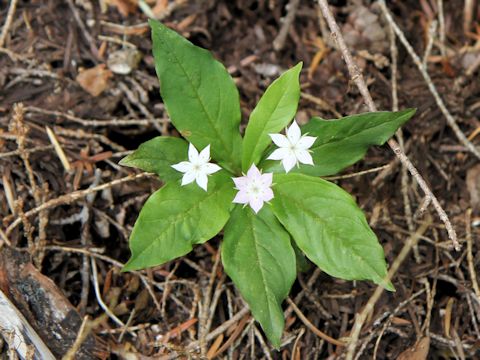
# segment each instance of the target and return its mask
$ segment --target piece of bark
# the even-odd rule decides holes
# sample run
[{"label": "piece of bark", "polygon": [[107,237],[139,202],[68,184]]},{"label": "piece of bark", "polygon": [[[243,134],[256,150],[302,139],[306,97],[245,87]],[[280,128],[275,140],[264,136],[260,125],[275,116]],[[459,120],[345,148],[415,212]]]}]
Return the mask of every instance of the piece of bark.
[{"label": "piece of bark", "polygon": [[[52,280],[42,274],[29,262],[29,255],[4,246],[0,252],[0,288],[23,315],[27,321],[49,348],[56,358],[61,358],[69,349],[73,345],[82,322],[82,319],[76,310]],[[96,337],[89,334],[76,355],[77,360],[102,358],[101,345]]]},{"label": "piece of bark", "polygon": [[55,358],[49,349],[24,317],[2,291],[0,289],[0,330],[2,335],[11,349],[15,349],[20,359],[24,359],[55,360]]}]

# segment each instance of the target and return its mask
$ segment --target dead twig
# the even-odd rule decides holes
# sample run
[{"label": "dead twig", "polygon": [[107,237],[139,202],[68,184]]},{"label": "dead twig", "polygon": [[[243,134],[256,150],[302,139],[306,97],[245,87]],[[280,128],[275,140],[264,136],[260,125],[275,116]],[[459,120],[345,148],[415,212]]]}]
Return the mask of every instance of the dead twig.
[{"label": "dead twig", "polygon": [[274,50],[279,51],[283,49],[290,27],[293,22],[295,18],[298,7],[300,3],[300,0],[290,0],[286,6],[288,12],[286,16],[283,20],[283,23],[281,28],[273,42],[273,46]]},{"label": "dead twig", "polygon": [[[398,65],[398,50],[396,45],[395,36],[392,26],[389,26],[390,54],[391,52],[391,75],[392,107],[392,111],[399,111],[398,100],[398,85],[397,81]],[[404,206],[404,211],[408,228],[408,229],[412,234],[414,231],[413,219],[409,193],[409,186],[408,169],[402,162],[401,175],[401,189]],[[397,130],[396,135],[400,148],[406,153],[402,129],[401,128]],[[417,244],[413,249],[416,262],[420,264],[420,257]],[[430,37],[431,42],[433,45],[433,32]],[[428,58],[427,52],[425,58]]]},{"label": "dead twig", "polygon": [[199,336],[201,356],[205,357],[207,353],[207,344],[205,338],[209,330],[208,326],[211,321],[210,321],[212,314],[210,311],[210,306],[212,298],[212,292],[217,273],[217,270],[220,263],[220,251],[217,251],[211,273],[210,273],[208,285],[203,292],[203,297],[204,301],[199,308]]},{"label": "dead twig", "polygon": [[476,0],[465,0],[464,5],[464,10],[463,15],[464,13],[463,29],[465,34],[467,34],[470,30],[473,18],[474,11],[476,2]]},{"label": "dead twig", "polygon": [[[153,174],[143,172],[145,173],[132,174],[123,178],[117,179],[107,183],[91,188],[77,191],[67,194],[61,196],[50,200],[40,205],[35,208],[25,212],[24,216],[27,218],[32,216],[38,213],[43,210],[55,207],[61,205],[69,204],[77,200],[95,192],[110,188],[117,185],[127,182],[137,180],[146,177],[153,176]],[[9,226],[6,231],[6,236],[10,235],[13,230],[22,222],[21,218],[17,218]]]},{"label": "dead twig", "polygon": [[55,134],[66,137],[69,137],[77,139],[92,139],[97,140],[102,143],[110,147],[116,151],[127,151],[124,147],[114,142],[104,135],[96,133],[91,133],[87,132],[82,129],[77,129],[73,130],[71,129],[67,129],[57,126],[55,126],[53,130]]},{"label": "dead twig", "polygon": [[[234,316],[211,332],[205,337],[205,341],[210,341],[216,338],[221,334],[222,334],[226,331],[233,325],[242,319],[246,315],[249,313],[249,309],[246,305],[245,307],[234,315]],[[200,341],[195,341],[186,346],[186,350],[190,352],[194,351],[200,347]],[[178,358],[177,354],[171,354],[167,359],[176,359]],[[155,347],[163,344],[161,343],[155,343]]]},{"label": "dead twig", "polygon": [[[46,146],[40,146],[28,149],[24,149],[23,153],[31,154],[37,152],[43,151],[47,151],[53,149],[53,145],[48,145]],[[21,154],[20,150],[16,150],[8,152],[0,153],[0,159],[9,157],[14,156],[20,156]]]},{"label": "dead twig", "polygon": [[206,333],[210,331],[212,323],[214,319],[215,310],[220,296],[223,291],[223,284],[227,275],[223,274],[218,281],[215,287],[215,291],[212,291],[214,282],[217,277],[218,273],[218,268],[220,264],[220,251],[217,251],[215,262],[212,270],[209,282],[209,289],[207,289],[207,293],[210,298],[208,305],[208,311],[209,315],[205,325]]},{"label": "dead twig", "polygon": [[342,115],[332,106],[326,101],[323,99],[304,92],[301,92],[301,98],[303,98],[317,105],[323,110],[329,111],[330,112],[337,118],[342,118]]},{"label": "dead twig", "polygon": [[343,347],[347,345],[343,342],[335,339],[326,334],[313,325],[306,317],[297,306],[290,298],[288,298],[286,299],[288,303],[293,309],[296,314],[299,318],[305,325],[309,329],[316,335],[322,339],[334,345]]},{"label": "dead twig", "polygon": [[[57,246],[53,245],[51,246],[46,246],[46,250],[51,250],[76,253],[83,254],[99,259],[115,266],[121,269],[124,267],[124,264],[116,260],[109,257],[90,250],[88,249],[67,247]],[[161,289],[164,289],[164,285],[163,287],[162,284],[149,279],[149,278],[138,271],[130,271],[139,277],[149,293],[153,300],[159,313],[161,313],[161,307],[156,296],[152,286],[153,285]]]},{"label": "dead twig", "polygon": [[271,352],[268,346],[265,342],[263,336],[260,332],[255,324],[253,324],[252,327],[253,327],[255,336],[259,342],[262,349],[267,360],[273,360],[272,355],[271,357]]},{"label": "dead twig", "polygon": [[474,264],[473,255],[473,246],[471,226],[471,219],[472,209],[468,209],[466,215],[465,221],[466,225],[466,230],[467,252],[467,258],[468,266],[472,283],[472,286],[477,297],[477,301],[480,305],[480,290],[477,279],[476,272]]},{"label": "dead twig", "polygon": [[[21,159],[22,158],[31,188],[31,190],[36,206],[40,206],[46,199],[48,191],[48,185],[44,184],[41,188],[37,185],[29,157],[29,153],[25,152],[25,146],[27,137],[30,130],[24,120],[25,109],[22,103],[18,103],[13,106],[13,118],[10,124],[10,131],[16,135],[16,140],[20,154]],[[28,233],[29,249],[31,255],[37,267],[41,268],[44,253],[43,249],[46,243],[46,229],[48,222],[48,215],[44,210],[39,212],[38,235],[33,242],[32,236],[33,230],[33,226],[28,225],[24,226]],[[24,216],[22,207],[20,214]],[[23,223],[27,224],[27,217]]]},{"label": "dead twig", "polygon": [[360,176],[367,174],[381,171],[390,167],[390,164],[386,164],[381,166],[366,170],[354,173],[336,176],[321,177],[323,178],[323,179],[331,181],[335,180],[344,179]]},{"label": "dead twig", "polygon": [[[428,40],[424,53],[422,63],[424,69],[427,69],[428,62],[428,58],[430,57],[433,46],[435,35],[437,28],[437,21],[433,20],[435,21],[432,21],[429,27],[428,34]],[[393,31],[393,27],[389,24],[389,28]]]},{"label": "dead twig", "polygon": [[440,49],[442,57],[445,58],[446,56],[446,52],[445,43],[446,39],[445,26],[445,20],[444,13],[443,0],[437,0],[438,13],[439,23],[439,31]]},{"label": "dead twig", "polygon": [[10,3],[5,22],[0,35],[0,48],[2,48],[3,47],[7,36],[11,25],[12,23],[18,0],[11,0]]},{"label": "dead twig", "polygon": [[62,358],[62,360],[73,360],[75,359],[75,355],[80,348],[81,345],[84,341],[88,335],[91,329],[91,328],[88,324],[90,320],[88,315],[84,316],[84,317],[76,338],[74,343],[70,349],[68,351]]},{"label": "dead twig", "polygon": [[88,31],[73,1],[74,0],[67,0],[68,5],[70,9],[73,14],[74,19],[80,29],[83,36],[88,43],[91,52],[98,61],[100,58],[98,49],[96,45],[95,40],[92,36]]},{"label": "dead twig", "polygon": [[[382,339],[383,335],[387,329],[392,323],[393,319],[394,316],[400,312],[403,308],[412,303],[413,300],[424,293],[427,290],[423,289],[422,289],[412,295],[407,299],[403,301],[390,313],[381,330],[380,333],[377,337],[377,339],[375,343],[373,355],[373,360],[376,360],[378,348]],[[375,324],[379,323],[377,320],[373,323]]]},{"label": "dead twig", "polygon": [[[92,275],[92,279],[94,287],[96,297],[99,305],[113,322],[125,329],[126,325],[114,314],[103,300],[101,294],[98,281],[98,273],[96,263],[94,257],[90,258],[91,263]],[[137,336],[135,332],[129,331],[129,332],[133,337]]]},{"label": "dead twig", "polygon": [[[330,28],[333,37],[336,41],[347,65],[348,70],[352,79],[355,83],[363,97],[370,111],[375,112],[377,110],[366,84],[361,73],[353,60],[350,51],[347,47],[339,28],[328,6],[327,0],[317,0],[320,6]],[[456,250],[460,250],[461,247],[457,239],[456,233],[445,211],[425,181],[411,161],[401,149],[398,143],[391,138],[388,143],[398,158],[407,168],[427,196],[431,197],[432,203],[440,218],[444,223],[449,236]]]},{"label": "dead twig", "polygon": [[[2,229],[0,229],[0,239],[1,241],[9,246],[13,246],[12,245],[10,241]],[[0,245],[0,250],[1,248],[1,243]]]}]

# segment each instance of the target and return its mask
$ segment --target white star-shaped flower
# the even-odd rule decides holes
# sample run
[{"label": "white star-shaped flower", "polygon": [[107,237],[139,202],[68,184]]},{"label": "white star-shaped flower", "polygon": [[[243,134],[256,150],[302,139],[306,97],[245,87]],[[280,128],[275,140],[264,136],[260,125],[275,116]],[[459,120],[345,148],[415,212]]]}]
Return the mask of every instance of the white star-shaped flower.
[{"label": "white star-shaped flower", "polygon": [[301,131],[295,120],[294,120],[291,126],[286,129],[286,136],[281,134],[269,134],[273,141],[279,148],[274,151],[268,158],[271,160],[281,160],[284,168],[287,173],[296,165],[299,165],[299,163],[313,165],[313,159],[308,150],[314,143],[317,138],[315,137],[305,135],[301,136]]},{"label": "white star-shaped flower", "polygon": [[181,185],[183,186],[194,181],[203,189],[207,192],[208,176],[209,175],[221,170],[221,167],[213,163],[209,163],[210,159],[210,144],[199,153],[197,149],[190,143],[189,145],[188,154],[189,161],[185,161],[172,165],[172,168],[184,174]]},{"label": "white star-shaped flower", "polygon": [[263,206],[264,202],[270,201],[274,196],[272,189],[270,188],[272,184],[272,173],[268,173],[262,174],[256,166],[253,163],[246,175],[242,177],[232,178],[238,191],[233,201],[234,203],[245,204],[249,204],[256,214]]}]

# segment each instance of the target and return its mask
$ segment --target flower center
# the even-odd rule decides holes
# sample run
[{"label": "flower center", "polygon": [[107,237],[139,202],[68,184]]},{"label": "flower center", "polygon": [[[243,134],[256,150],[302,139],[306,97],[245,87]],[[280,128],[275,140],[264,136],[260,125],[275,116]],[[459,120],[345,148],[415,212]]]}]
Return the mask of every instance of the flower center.
[{"label": "flower center", "polygon": [[248,188],[248,192],[251,196],[258,197],[262,192],[262,187],[255,181],[249,184],[251,185]]}]

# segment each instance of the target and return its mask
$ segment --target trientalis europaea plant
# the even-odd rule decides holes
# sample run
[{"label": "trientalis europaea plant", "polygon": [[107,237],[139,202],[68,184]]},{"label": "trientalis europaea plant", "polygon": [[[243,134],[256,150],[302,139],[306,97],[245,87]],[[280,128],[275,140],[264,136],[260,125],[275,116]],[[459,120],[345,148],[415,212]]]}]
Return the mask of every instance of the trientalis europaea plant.
[{"label": "trientalis europaea plant", "polygon": [[144,143],[134,152],[122,160],[121,164],[156,173],[165,184],[149,197],[139,215],[130,238],[131,257],[124,270],[133,270],[160,265],[189,253],[194,245],[202,244],[217,235],[222,229],[221,258],[223,266],[273,345],[279,348],[285,320],[281,306],[296,278],[298,258],[305,257],[331,276],[349,280],[370,280],[392,291],[395,287],[386,279],[387,267],[383,250],[363,213],[350,195],[335,184],[320,178],[338,172],[363,158],[369,146],[384,144],[398,128],[412,117],[415,111],[365,113],[328,121],[315,116],[301,128],[295,120],[300,94],[299,78],[302,64],[297,64],[271,83],[252,112],[243,137],[239,130],[241,115],[238,91],[233,80],[221,63],[215,60],[207,50],[198,47],[157,21],[150,21],[156,70],[160,83],[160,92],[171,122],[184,138],[161,136]]}]

